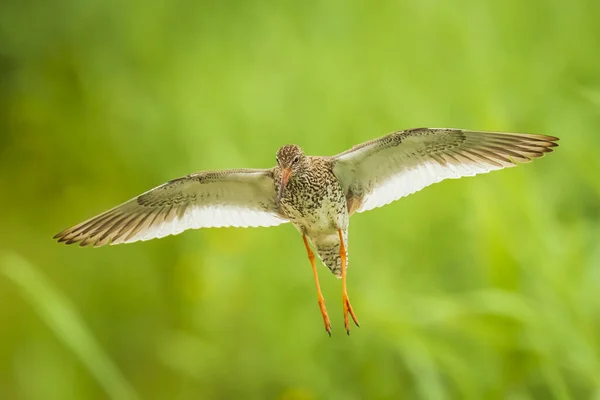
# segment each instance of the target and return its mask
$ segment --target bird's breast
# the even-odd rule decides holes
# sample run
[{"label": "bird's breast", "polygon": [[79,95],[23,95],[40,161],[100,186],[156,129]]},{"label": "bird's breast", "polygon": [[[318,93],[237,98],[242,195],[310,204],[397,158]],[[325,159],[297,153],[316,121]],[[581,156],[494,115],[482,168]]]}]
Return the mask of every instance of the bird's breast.
[{"label": "bird's breast", "polygon": [[348,217],[346,199],[342,188],[337,179],[322,185],[319,181],[304,180],[289,180],[285,193],[281,200],[281,206],[288,219],[300,230],[307,234],[334,231],[340,228],[346,229],[348,224]]}]

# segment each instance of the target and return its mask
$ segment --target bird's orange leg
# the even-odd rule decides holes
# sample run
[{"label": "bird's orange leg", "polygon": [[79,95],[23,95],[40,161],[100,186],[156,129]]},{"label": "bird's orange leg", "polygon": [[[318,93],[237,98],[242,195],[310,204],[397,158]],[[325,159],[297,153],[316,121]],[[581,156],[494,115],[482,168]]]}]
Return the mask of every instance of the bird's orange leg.
[{"label": "bird's orange leg", "polygon": [[342,263],[342,294],[344,314],[344,321],[346,330],[348,335],[350,334],[350,328],[348,314],[349,313],[357,327],[360,327],[359,323],[350,303],[347,293],[346,280],[346,271],[347,265],[346,252],[342,230],[338,228],[338,232],[340,241],[340,255]]},{"label": "bird's orange leg", "polygon": [[315,256],[309,245],[307,240],[306,235],[303,234],[303,239],[308,255],[309,259],[311,263],[315,281],[318,295],[318,302],[323,319],[326,331],[331,337],[331,324],[327,312],[325,305],[324,299],[322,294],[319,282],[318,275],[315,263]]}]

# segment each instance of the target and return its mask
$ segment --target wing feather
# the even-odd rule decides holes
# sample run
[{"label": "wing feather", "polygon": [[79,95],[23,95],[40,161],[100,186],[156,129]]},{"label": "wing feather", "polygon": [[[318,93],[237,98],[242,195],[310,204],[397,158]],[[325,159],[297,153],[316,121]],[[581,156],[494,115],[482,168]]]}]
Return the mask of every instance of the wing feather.
[{"label": "wing feather", "polygon": [[358,145],[347,151],[334,156],[334,172],[346,190],[346,196],[349,204],[354,204],[353,209],[360,212],[382,206],[445,179],[455,179],[467,176],[472,176],[525,163],[552,151],[557,145],[558,138],[552,136],[512,133],[472,131],[442,128],[420,128],[395,133]]},{"label": "wing feather", "polygon": [[127,243],[178,234],[188,229],[231,226],[240,227],[274,226],[288,221],[277,211],[275,186],[273,180],[272,170],[244,170],[211,171],[202,172],[170,181],[84,222],[62,231],[55,236],[58,241],[68,244],[78,243],[82,246],[92,245],[97,247],[109,244]]}]

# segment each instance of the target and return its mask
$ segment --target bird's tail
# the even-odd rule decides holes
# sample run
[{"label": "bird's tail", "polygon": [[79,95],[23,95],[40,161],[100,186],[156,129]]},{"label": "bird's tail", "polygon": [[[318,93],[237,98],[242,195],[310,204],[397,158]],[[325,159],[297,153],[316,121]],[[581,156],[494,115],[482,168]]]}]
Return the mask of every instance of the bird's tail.
[{"label": "bird's tail", "polygon": [[[342,262],[340,254],[340,243],[338,233],[322,237],[321,236],[315,244],[314,242],[317,253],[323,264],[327,266],[336,277],[341,278],[342,266]],[[348,256],[347,245],[348,241],[347,234],[345,232],[344,237],[346,253],[346,261],[348,264]]]}]

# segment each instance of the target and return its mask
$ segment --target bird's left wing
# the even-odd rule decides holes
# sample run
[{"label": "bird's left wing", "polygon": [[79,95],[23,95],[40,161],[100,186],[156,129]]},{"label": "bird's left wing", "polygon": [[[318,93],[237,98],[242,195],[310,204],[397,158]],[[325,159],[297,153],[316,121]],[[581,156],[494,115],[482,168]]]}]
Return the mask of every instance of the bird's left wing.
[{"label": "bird's left wing", "polygon": [[448,178],[461,178],[517,165],[542,156],[556,146],[558,138],[549,136],[514,133],[482,132],[441,128],[420,128],[398,132],[358,145],[331,158],[334,164],[333,170],[345,189],[350,213],[366,211],[384,205]]},{"label": "bird's left wing", "polygon": [[237,170],[209,171],[193,174],[170,181],[84,222],[58,233],[55,237],[58,241],[70,244],[80,242],[82,246],[88,245],[101,246],[108,244],[126,243],[178,234],[185,230],[209,227],[242,227],[275,226],[288,221],[277,212],[275,187],[271,170],[257,169],[239,169]]}]

